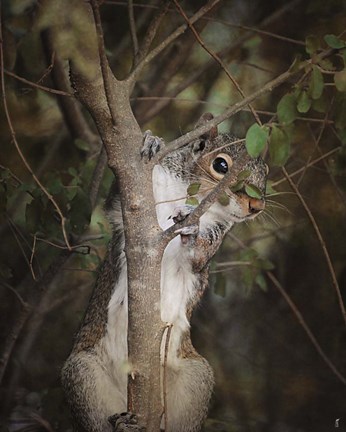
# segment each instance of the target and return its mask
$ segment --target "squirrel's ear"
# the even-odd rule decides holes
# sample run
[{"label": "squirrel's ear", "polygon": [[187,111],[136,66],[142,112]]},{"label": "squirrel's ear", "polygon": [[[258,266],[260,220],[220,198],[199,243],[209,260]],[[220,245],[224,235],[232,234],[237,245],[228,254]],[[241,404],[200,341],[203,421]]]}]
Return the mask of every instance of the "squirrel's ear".
[{"label": "squirrel's ear", "polygon": [[[218,136],[218,131],[217,126],[213,127],[209,130],[209,131],[204,134],[200,136],[199,140],[197,140],[193,147],[194,153],[202,152],[204,149],[206,145],[206,141],[208,140],[210,141],[214,139]],[[195,129],[201,126],[202,126],[208,121],[214,118],[213,114],[212,114],[208,112],[202,115],[198,121],[195,126]]]},{"label": "squirrel's ear", "polygon": [[[205,113],[204,113],[197,122],[195,126],[195,129],[201,126],[202,126],[210,120],[211,120],[215,117],[209,112]],[[218,131],[217,126],[214,126],[207,132],[200,137],[206,140],[206,139],[213,140],[217,135],[218,137]]]}]

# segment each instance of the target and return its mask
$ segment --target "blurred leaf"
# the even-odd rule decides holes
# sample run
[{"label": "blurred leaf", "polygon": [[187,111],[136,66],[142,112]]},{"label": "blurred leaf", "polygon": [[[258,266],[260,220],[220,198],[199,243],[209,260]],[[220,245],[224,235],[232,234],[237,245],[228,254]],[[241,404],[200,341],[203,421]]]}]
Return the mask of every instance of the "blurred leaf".
[{"label": "blurred leaf", "polygon": [[325,113],[328,111],[329,105],[329,101],[325,93],[323,93],[321,97],[318,99],[312,101],[312,108],[316,111],[320,113]]},{"label": "blurred leaf", "polygon": [[44,212],[44,207],[40,196],[36,198],[32,199],[31,202],[26,205],[25,215],[27,228],[30,233],[34,233],[38,231],[40,229],[41,225],[41,220],[42,222],[41,216]]},{"label": "blurred leaf", "polygon": [[278,193],[277,192],[273,187],[272,184],[275,183],[271,180],[267,180],[266,185],[266,195],[270,195]]},{"label": "blurred leaf", "polygon": [[289,94],[284,95],[277,105],[277,113],[279,121],[284,124],[288,124],[293,122],[296,118],[297,117],[296,102],[295,98],[293,94],[289,93]]},{"label": "blurred leaf", "polygon": [[312,54],[316,52],[320,47],[320,43],[319,38],[315,35],[308,35],[305,40],[306,48],[306,52],[311,55]]},{"label": "blurred leaf", "polygon": [[218,273],[215,280],[214,289],[215,294],[223,298],[225,298],[226,294],[226,280],[225,276],[221,273]]},{"label": "blurred leaf", "polygon": [[79,138],[78,138],[74,140],[74,143],[77,148],[84,151],[88,151],[90,150],[90,146],[89,143]]},{"label": "blurred leaf", "polygon": [[336,36],[332,34],[329,34],[324,36],[324,39],[328,46],[329,46],[332,48],[337,49],[344,48],[346,45],[345,41],[344,41],[340,39]]},{"label": "blurred leaf", "polygon": [[230,200],[230,199],[226,192],[222,192],[218,197],[217,201],[223,206],[227,206],[229,204]]},{"label": "blurred leaf", "polygon": [[187,194],[190,196],[196,195],[199,191],[201,184],[199,183],[193,183],[189,185],[187,189]]},{"label": "blurred leaf", "polygon": [[0,263],[0,276],[6,280],[10,279],[12,277],[13,273],[12,274],[12,269],[5,264],[4,263]]},{"label": "blurred leaf", "polygon": [[248,130],[246,136],[246,147],[248,152],[251,157],[258,157],[265,147],[267,140],[269,132],[268,127],[264,126],[260,126],[255,122]]},{"label": "blurred leaf", "polygon": [[258,273],[255,279],[256,284],[259,286],[262,291],[267,292],[268,290],[267,282],[263,274],[262,273]]},{"label": "blurred leaf", "polygon": [[89,197],[86,194],[82,189],[78,189],[75,196],[71,202],[70,217],[70,223],[72,228],[75,233],[80,234],[86,229],[90,222],[91,216],[91,211],[92,211]]},{"label": "blurred leaf", "polygon": [[272,164],[278,166],[283,166],[287,162],[290,152],[290,141],[288,136],[286,132],[280,128],[274,125],[271,132],[269,144],[269,152]]},{"label": "blurred leaf", "polygon": [[304,113],[308,112],[311,106],[311,99],[310,99],[308,94],[307,91],[303,90],[299,95],[297,99],[297,109],[300,113]]},{"label": "blurred leaf", "polygon": [[185,204],[193,206],[198,206],[199,204],[199,202],[197,198],[193,197],[190,197],[186,199]]},{"label": "blurred leaf", "polygon": [[345,92],[346,90],[346,69],[343,70],[338,72],[337,71],[334,75],[334,80],[337,90],[341,92]]},{"label": "blurred leaf", "polygon": [[252,197],[253,198],[260,199],[262,198],[262,194],[260,190],[255,185],[251,184],[246,184],[245,186],[245,190],[248,196]]},{"label": "blurred leaf", "polygon": [[[317,66],[313,66],[312,73],[311,73],[309,89],[309,94],[311,98],[315,100],[320,98],[323,92],[324,87],[324,83],[323,76],[321,72]],[[302,112],[307,112],[305,111],[299,111]]]}]

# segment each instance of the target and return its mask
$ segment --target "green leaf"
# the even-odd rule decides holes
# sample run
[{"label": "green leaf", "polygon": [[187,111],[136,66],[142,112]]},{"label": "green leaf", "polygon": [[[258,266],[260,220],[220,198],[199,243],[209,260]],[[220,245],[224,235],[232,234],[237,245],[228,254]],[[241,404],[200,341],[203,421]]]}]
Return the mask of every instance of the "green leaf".
[{"label": "green leaf", "polygon": [[262,291],[267,292],[268,290],[267,282],[263,274],[262,273],[258,273],[256,277],[255,276],[255,281],[258,286],[259,286]]},{"label": "green leaf", "polygon": [[185,204],[193,206],[198,206],[199,204],[199,202],[197,198],[193,197],[190,197],[186,199]]},{"label": "green leaf", "polygon": [[312,73],[311,73],[309,89],[309,94],[311,98],[315,100],[320,98],[323,92],[324,87],[324,83],[323,76],[321,72],[318,67],[314,66],[313,65]]},{"label": "green leaf", "polygon": [[289,156],[290,150],[290,143],[289,138],[285,131],[280,128],[273,125],[270,137],[269,146],[269,152],[272,164],[278,166],[282,166],[286,163]]},{"label": "green leaf", "polygon": [[223,206],[227,206],[229,204],[230,200],[229,196],[225,193],[227,192],[222,192],[218,197],[217,201]]},{"label": "green leaf", "polygon": [[248,130],[246,136],[246,148],[248,152],[251,157],[258,157],[263,150],[266,144],[269,133],[268,127],[264,126],[260,126],[255,122]]},{"label": "green leaf", "polygon": [[190,196],[196,195],[199,191],[201,184],[202,183],[193,183],[189,185],[187,189],[187,194]]},{"label": "green leaf", "polygon": [[78,138],[74,140],[74,143],[77,148],[84,151],[89,151],[90,149],[89,143],[79,138]]},{"label": "green leaf", "polygon": [[275,183],[271,180],[267,180],[266,185],[266,191],[265,193],[267,196],[272,195],[277,193],[277,191],[273,188],[272,184]]},{"label": "green leaf", "polygon": [[297,99],[297,108],[300,113],[304,113],[308,112],[311,106],[311,99],[310,99],[308,94],[307,91],[303,90],[299,95]]},{"label": "green leaf", "polygon": [[346,45],[346,43],[342,40],[340,39],[336,36],[332,34],[329,34],[324,36],[324,39],[328,46],[332,47],[330,48],[339,49],[344,48]]},{"label": "green leaf", "polygon": [[346,90],[346,69],[343,70],[338,72],[337,71],[334,75],[334,79],[335,85],[338,91],[341,92],[345,92]]},{"label": "green leaf", "polygon": [[236,184],[229,186],[229,189],[233,192],[237,192],[242,189],[244,188],[244,181],[242,180],[243,181],[238,181]]},{"label": "green leaf", "polygon": [[273,263],[269,260],[261,258],[260,258],[256,261],[255,266],[263,270],[273,270],[275,267]]},{"label": "green leaf", "polygon": [[68,173],[72,176],[74,177],[78,177],[78,173],[77,170],[73,167],[69,167],[68,169]]},{"label": "green leaf", "polygon": [[310,54],[310,55],[315,53],[320,47],[320,42],[318,37],[314,35],[308,35],[305,40],[306,48],[305,48],[307,53]]},{"label": "green leaf", "polygon": [[240,181],[247,179],[251,174],[251,171],[249,170],[244,170],[240,172],[239,173],[237,177],[237,180]]},{"label": "green leaf", "polygon": [[296,118],[297,117],[296,102],[295,98],[293,94],[289,93],[289,94],[284,95],[279,102],[277,106],[277,113],[279,121],[284,124],[289,124],[293,122]]},{"label": "green leaf", "polygon": [[262,198],[262,194],[258,187],[252,184],[246,184],[245,187],[245,191],[247,194],[249,196],[253,198],[260,199]]},{"label": "green leaf", "polygon": [[316,111],[320,113],[325,113],[327,112],[330,105],[330,103],[325,93],[323,93],[321,97],[318,99],[312,101],[312,108]]}]

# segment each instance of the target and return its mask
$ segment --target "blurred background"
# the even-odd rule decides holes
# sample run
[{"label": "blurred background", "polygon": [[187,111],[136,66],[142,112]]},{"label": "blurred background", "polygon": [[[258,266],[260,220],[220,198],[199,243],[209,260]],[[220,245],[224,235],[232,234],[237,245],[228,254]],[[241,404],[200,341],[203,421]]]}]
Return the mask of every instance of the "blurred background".
[{"label": "blurred background", "polygon": [[[280,160],[274,160],[271,149],[263,152],[270,166],[266,211],[252,222],[234,227],[212,264],[210,286],[193,318],[192,334],[195,346],[210,362],[215,372],[216,386],[204,431],[255,432],[307,432],[346,431],[346,333],[342,307],[346,286],[346,101],[345,51],[346,5],[344,0],[232,0],[220,2],[196,27],[206,46],[222,59],[245,95],[249,95],[288,69],[294,62],[315,57],[321,49],[336,48],[326,60],[316,66],[318,79],[323,76],[321,91],[313,94],[311,72],[307,68],[252,103],[262,122],[279,126],[286,137],[279,145]],[[111,232],[103,212],[103,203],[112,180],[92,119],[71,95],[68,79],[68,64],[64,59],[81,38],[88,44],[82,17],[74,9],[76,2],[9,0],[2,3],[2,83],[5,90],[7,113],[2,103],[0,115],[0,317],[0,409],[1,431],[67,431],[72,429],[69,413],[64,401],[59,378],[60,369],[72,346],[73,336],[81,321]],[[149,128],[168,142],[191,129],[201,114],[208,111],[216,115],[243,98],[222,69],[187,31],[166,48],[143,72],[133,93],[133,109],[143,130]],[[100,9],[109,61],[117,77],[124,78],[131,67],[132,52],[126,1],[103,1]],[[134,12],[139,40],[146,32],[160,2],[134,2]],[[243,110],[219,126],[220,131],[229,131],[242,138],[254,121],[251,111]],[[72,253],[66,249],[57,212],[35,181],[26,163],[48,190],[66,217],[67,234],[76,247]],[[158,45],[184,21],[172,3],[152,46]],[[190,17],[205,3],[196,0],[180,3]],[[294,107],[282,108],[287,94],[294,98]],[[282,169],[284,163],[292,183],[288,182]],[[61,90],[60,94],[49,92],[46,87]],[[58,42],[52,43],[54,33],[59,35]],[[8,116],[16,138],[10,132]]]}]

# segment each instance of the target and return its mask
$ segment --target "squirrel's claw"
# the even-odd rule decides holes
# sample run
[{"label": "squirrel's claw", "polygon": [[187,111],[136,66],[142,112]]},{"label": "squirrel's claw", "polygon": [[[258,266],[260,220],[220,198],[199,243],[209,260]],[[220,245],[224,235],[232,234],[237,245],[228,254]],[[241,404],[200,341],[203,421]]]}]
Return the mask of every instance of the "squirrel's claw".
[{"label": "squirrel's claw", "polygon": [[147,160],[151,160],[151,158],[155,156],[164,145],[164,141],[161,137],[154,136],[150,130],[146,130],[144,134],[143,141],[143,146],[140,153],[142,158],[146,158]]},{"label": "squirrel's claw", "polygon": [[173,218],[174,223],[180,222],[186,219],[186,218],[195,208],[195,207],[191,205],[186,204],[184,205],[180,205],[175,207],[172,214],[169,219]]},{"label": "squirrel's claw", "polygon": [[113,426],[115,432],[145,432],[145,428],[138,425],[138,421],[136,415],[132,413],[128,412],[123,413],[111,415],[108,419],[109,423]]}]

